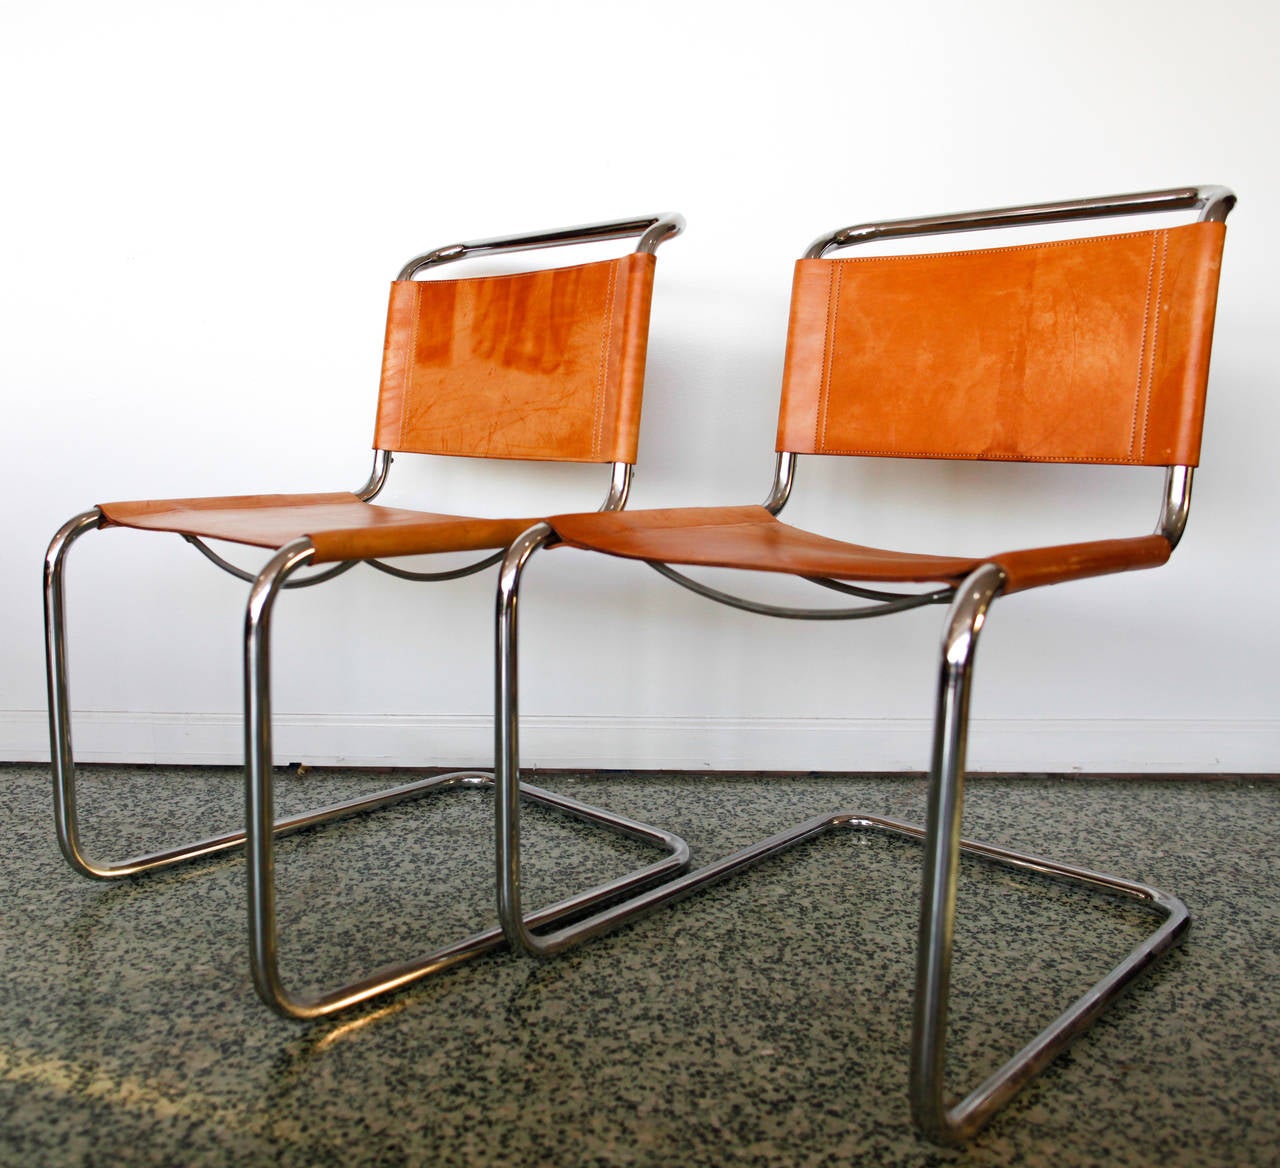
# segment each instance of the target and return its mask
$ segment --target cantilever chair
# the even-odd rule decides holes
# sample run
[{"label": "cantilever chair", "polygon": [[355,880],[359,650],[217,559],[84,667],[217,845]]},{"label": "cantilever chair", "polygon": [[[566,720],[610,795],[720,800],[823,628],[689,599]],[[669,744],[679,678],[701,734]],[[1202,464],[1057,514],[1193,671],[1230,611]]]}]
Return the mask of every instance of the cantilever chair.
[{"label": "cantilever chair", "polygon": [[[247,844],[250,954],[256,988],[267,1004],[286,1017],[318,1017],[404,985],[505,943],[497,926],[421,958],[382,968],[366,978],[324,992],[300,994],[285,989],[279,971],[273,866],[273,837],[434,792],[491,786],[491,776],[471,770],[435,777],[273,822],[269,639],[272,610],[280,590],[322,583],[362,562],[411,582],[449,580],[491,567],[532,518],[467,518],[375,505],[395,452],[612,464],[604,509],[624,507],[635,462],[656,248],[684,228],[681,216],[666,214],[451,245],[409,260],[392,285],[370,479],[355,492],[105,503],[73,518],[56,533],[47,554],[44,585],[54,802],[59,845],[74,870],[104,880],[131,876]],[[177,533],[219,566],[251,584],[244,635],[247,828],[123,861],[104,862],[90,858],[81,842],[68,694],[64,572],[70,546],[90,530],[116,527]],[[526,788],[526,797],[579,819],[651,844],[662,853],[652,864],[545,909],[540,916],[553,921],[675,873],[687,866],[688,849],[679,837],[535,788]],[[497,276],[415,280],[415,274],[474,257],[639,237],[634,252],[611,260]],[[384,562],[385,558],[427,553],[493,551],[467,567],[424,573]],[[256,577],[233,566],[203,541],[210,539],[268,549],[273,553]],[[304,565],[329,565],[309,577],[290,578]]]},{"label": "cantilever chair", "polygon": [[[924,857],[910,1082],[914,1120],[929,1139],[950,1144],[970,1137],[1029,1079],[1046,1066],[1137,974],[1180,939],[1188,920],[1181,901],[1142,884],[960,838],[969,696],[977,638],[995,598],[1034,587],[1164,564],[1184,529],[1199,446],[1224,223],[1236,197],[1223,187],[1182,189],[847,227],[818,239],[796,266],[773,484],[764,505],[555,517],[520,536],[505,554],[497,605],[497,832],[500,917],[510,940],[531,952],[548,954],[716,881],[789,846],[836,828],[875,829],[924,842]],[[642,561],[703,596],[768,616],[815,620],[862,619],[926,605],[946,605],[926,825],[849,812],[818,817],[712,864],[565,926],[543,929],[522,910],[519,848],[516,602],[523,571],[534,551],[545,546],[570,546]],[[1154,534],[969,557],[882,550],[819,536],[779,522],[801,453],[1165,466],[1164,498]],[[965,1098],[948,1103],[943,1073],[958,860],[961,852],[1134,901],[1161,919],[1157,928],[1106,976]],[[868,241],[1179,210],[1199,212],[1196,221],[1167,229],[940,254],[828,259],[827,253]],[[760,603],[708,587],[671,564],[785,573],[867,602],[858,607],[802,609]]]}]

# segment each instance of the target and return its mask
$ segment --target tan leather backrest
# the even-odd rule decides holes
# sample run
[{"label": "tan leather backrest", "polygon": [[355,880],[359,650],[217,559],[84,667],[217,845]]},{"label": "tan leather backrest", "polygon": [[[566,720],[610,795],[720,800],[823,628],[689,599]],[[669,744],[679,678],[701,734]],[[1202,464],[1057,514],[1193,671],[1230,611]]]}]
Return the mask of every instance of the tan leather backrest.
[{"label": "tan leather backrest", "polygon": [[1224,225],[1204,222],[1168,229],[1034,245],[928,255],[800,260],[796,267],[778,438],[779,451],[941,458],[1166,465],[1197,464]]},{"label": "tan leather backrest", "polygon": [[392,451],[582,462],[635,462],[655,258],[650,254],[634,253],[614,260],[514,275],[448,280],[399,281],[392,283],[374,446]]}]

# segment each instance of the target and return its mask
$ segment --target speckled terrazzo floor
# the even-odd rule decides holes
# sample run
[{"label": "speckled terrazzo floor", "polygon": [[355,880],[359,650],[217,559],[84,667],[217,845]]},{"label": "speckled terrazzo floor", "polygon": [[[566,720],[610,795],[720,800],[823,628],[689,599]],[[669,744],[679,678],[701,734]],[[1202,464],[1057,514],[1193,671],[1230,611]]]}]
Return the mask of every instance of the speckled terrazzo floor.
[{"label": "speckled terrazzo floor", "polygon": [[[964,1151],[936,1150],[913,1135],[906,1106],[906,1066],[919,853],[909,844],[858,834],[829,837],[667,911],[545,963],[497,952],[336,1022],[305,1026],[276,1019],[255,998],[245,961],[243,865],[232,857],[110,886],[76,877],[56,853],[44,768],[0,767],[0,869],[6,890],[0,946],[0,1165],[1054,1165],[1259,1165],[1280,1162],[1280,782],[981,779],[970,784],[965,833],[1148,881],[1184,896],[1195,920],[1189,939]],[[279,875],[286,977],[300,986],[332,981],[387,959],[412,956],[490,921],[489,795],[456,792],[299,837],[282,845]],[[1120,957],[1147,922],[1136,910],[978,866],[966,872],[957,945],[953,1081],[971,1084]],[[542,785],[669,827],[694,844],[696,865],[808,815],[841,807],[918,819],[925,792],[919,779],[552,774]],[[94,851],[117,855],[215,830],[238,816],[240,777],[230,769],[85,768],[81,795]],[[635,865],[637,846],[533,812],[526,830],[531,899],[540,902]],[[317,805],[389,777],[326,771],[280,777],[278,810]]]}]

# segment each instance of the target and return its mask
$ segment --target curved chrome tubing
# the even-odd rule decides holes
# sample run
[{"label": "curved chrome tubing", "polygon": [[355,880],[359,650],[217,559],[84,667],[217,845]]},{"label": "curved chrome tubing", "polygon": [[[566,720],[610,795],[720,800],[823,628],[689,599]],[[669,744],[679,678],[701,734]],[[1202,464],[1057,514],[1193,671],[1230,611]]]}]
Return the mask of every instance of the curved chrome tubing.
[{"label": "curved chrome tubing", "polygon": [[[422,780],[280,820],[273,815],[270,702],[270,620],[276,597],[282,590],[312,586],[340,576],[362,561],[343,561],[296,580],[289,577],[313,558],[315,549],[305,537],[280,549],[257,575],[235,566],[194,534],[182,537],[216,567],[251,585],[245,625],[244,691],[246,779],[246,828],[122,861],[98,862],[86,855],[80,838],[68,692],[65,605],[65,559],[73,543],[87,531],[105,525],[97,508],[74,517],[57,532],[46,555],[44,590],[47,674],[55,816],[59,846],[74,870],[94,879],[113,880],[245,846],[248,854],[250,954],[255,987],[268,1005],[282,1015],[302,1019],[321,1017],[398,988],[505,943],[500,927],[479,933],[425,957],[383,969],[359,981],[320,994],[296,995],[285,989],[279,974],[273,864],[275,839],[345,817],[449,789],[471,790],[492,785],[492,776],[465,770]],[[678,836],[535,787],[522,787],[517,796],[656,847],[663,853],[661,859],[532,914],[536,925],[549,925],[577,916],[686,869],[690,850]],[[649,253],[684,230],[683,216],[661,214],[518,236],[508,236],[454,245],[418,257],[403,267],[399,279],[409,279],[420,269],[478,256],[639,236],[635,251]],[[475,574],[501,561],[500,550],[462,567],[434,572],[414,571],[372,559],[364,561],[375,569],[401,579],[423,582],[445,581]],[[384,489],[394,457],[390,450],[374,449],[371,474],[353,496],[368,504]],[[622,509],[627,500],[634,470],[630,464],[614,461],[601,511]]]},{"label": "curved chrome tubing", "polygon": [[[288,575],[308,562],[315,550],[306,538],[283,547],[264,568],[251,590],[246,613],[244,678],[245,700],[246,811],[251,969],[260,997],[282,1016],[307,1020],[332,1014],[369,999],[398,989],[503,944],[501,928],[479,933],[417,960],[382,968],[370,976],[320,994],[300,996],[289,992],[280,978],[275,897],[270,694],[270,621],[274,603]],[[688,866],[688,846],[678,837],[621,816],[527,786],[516,794],[664,849],[668,854],[658,861],[536,913],[539,923],[554,923],[640,889]],[[385,793],[381,799],[414,797],[420,789],[439,790],[446,784],[490,785],[491,777],[479,772],[460,772]]]},{"label": "curved chrome tubing", "polygon": [[661,562],[645,561],[659,574],[693,593],[743,611],[784,619],[815,621],[866,619],[926,606],[950,602],[954,589],[948,588],[917,594],[888,595],[851,587],[836,581],[819,578],[805,578],[817,585],[869,599],[876,603],[853,608],[822,608],[816,609],[774,605],[743,598],[711,587],[684,574]]},{"label": "curved chrome tubing", "polygon": [[[507,551],[498,583],[495,679],[498,713],[495,719],[495,828],[497,867],[498,913],[503,932],[512,945],[541,956],[548,956],[590,936],[601,934],[634,915],[634,906],[654,894],[664,903],[672,886],[669,881],[660,885],[656,893],[642,893],[564,924],[546,917],[541,919],[525,914],[522,901],[519,803],[522,791],[529,790],[519,781],[518,715],[517,606],[520,578],[531,555],[555,535],[547,523],[539,523],[518,537]],[[548,932],[534,932],[542,927],[560,925]],[[660,875],[646,883],[657,884]],[[682,853],[687,867],[688,852]]]},{"label": "curved chrome tubing", "polygon": [[[520,582],[531,555],[556,537],[543,523],[527,531],[508,549],[499,577],[496,619],[496,762],[499,916],[510,943],[536,955],[549,955],[697,892],[789,847],[840,826],[884,830],[924,843],[924,874],[920,910],[909,1094],[913,1119],[924,1136],[940,1144],[960,1144],[971,1138],[1021,1089],[1101,1014],[1119,993],[1185,934],[1190,920],[1182,901],[1149,886],[960,837],[972,672],[978,640],[990,607],[1006,582],[1003,570],[993,563],[980,566],[957,589],[904,597],[819,578],[811,582],[881,603],[856,610],[806,610],[759,604],[707,587],[664,564],[649,564],[666,577],[712,600],[762,614],[795,619],[849,619],[950,600],[942,643],[926,825],[849,812],[817,817],[640,895],[548,932],[522,913],[520,879],[517,614]],[[1116,966],[970,1093],[951,1104],[945,1086],[946,1036],[959,861],[962,853],[1137,902],[1162,922]],[[1237,200],[1228,188],[1203,186],[847,227],[818,238],[804,256],[817,259],[832,250],[880,239],[1166,211],[1198,210],[1200,220],[1223,221]],[[1157,530],[1175,547],[1184,530],[1190,503],[1192,467],[1168,467]],[[796,454],[779,450],[765,508],[776,516],[785,507],[794,485]]]},{"label": "curved chrome tubing", "polygon": [[[261,997],[276,1013],[299,1020],[323,1017],[397,989],[506,944],[500,926],[477,933],[416,960],[381,968],[374,974],[320,994],[298,995],[285,988],[279,972],[274,880],[274,846],[277,839],[341,819],[447,791],[487,789],[493,785],[492,775],[474,771],[461,771],[420,780],[278,820],[274,818],[270,707],[270,621],[275,598],[286,585],[289,574],[306,564],[314,552],[309,540],[300,540],[281,549],[254,580],[246,612],[245,641],[246,828],[115,862],[100,862],[86,855],[80,836],[70,722],[65,617],[65,561],[72,543],[103,522],[97,508],[73,518],[55,535],[46,558],[44,587],[55,819],[59,847],[73,870],[97,880],[116,880],[246,846],[248,855],[250,957],[255,985]],[[658,860],[535,912],[531,918],[539,927],[572,918],[683,871],[689,863],[689,847],[677,835],[527,784],[520,789],[521,798],[650,845],[663,852]]]},{"label": "curved chrome tubing", "polygon": [[375,449],[373,466],[368,481],[355,492],[359,499],[365,502],[371,502],[382,490],[385,486],[394,457],[393,453],[387,450]]},{"label": "curved chrome tubing", "polygon": [[[432,572],[404,569],[378,559],[344,561],[301,579],[289,579],[281,587],[288,590],[310,587],[333,579],[344,574],[361,563],[384,574],[411,582],[447,582],[476,574],[499,563],[505,554],[500,550],[473,562],[456,568]],[[629,495],[634,473],[634,465],[624,462],[610,463],[610,478],[605,497],[598,510],[611,511],[624,509]],[[184,534],[181,538],[217,567],[235,578],[252,584],[256,578],[254,574],[236,566],[213,550],[200,537]],[[367,483],[355,493],[362,501],[369,502],[384,488],[393,457],[390,451],[375,450],[374,468]]]},{"label": "curved chrome tubing", "polygon": [[[510,253],[556,246],[569,246],[640,236],[635,251],[653,254],[663,242],[680,235],[687,223],[679,213],[661,214],[599,223],[522,235],[514,235],[450,245],[414,258],[404,266],[396,279],[409,279],[423,269],[478,256]],[[374,560],[363,561],[374,569],[405,581],[440,582],[461,578],[487,569],[500,561],[501,551],[464,567],[438,572],[417,572]],[[599,511],[623,510],[629,495],[634,469],[630,463],[613,462],[606,495]],[[394,457],[392,450],[375,449],[372,469],[366,482],[353,493],[361,500],[370,503],[384,489]],[[212,563],[236,578],[251,584],[256,577],[220,556],[198,537],[186,535],[182,537]],[[325,582],[350,570],[359,561],[347,561],[300,580],[290,580],[282,586],[291,590]]]},{"label": "curved chrome tubing", "polygon": [[762,506],[772,514],[776,516],[782,511],[788,501],[794,485],[797,457],[793,452],[780,451],[776,454],[774,475],[769,492]]},{"label": "curved chrome tubing", "polygon": [[1166,468],[1163,503],[1154,533],[1164,535],[1172,548],[1176,548],[1182,537],[1189,517],[1194,470],[1191,466],[1175,465]]},{"label": "curved chrome tubing", "polygon": [[[551,528],[542,523],[523,534],[508,550],[500,577],[497,608],[496,829],[500,921],[510,943],[538,956],[550,956],[588,937],[597,936],[730,877],[779,852],[837,828],[882,830],[924,843],[925,851],[912,1033],[910,1095],[913,1118],[924,1136],[941,1144],[960,1144],[971,1138],[1024,1086],[1095,1020],[1109,1003],[1160,955],[1179,941],[1189,925],[1185,906],[1176,898],[1143,884],[991,845],[962,839],[960,833],[972,670],[978,639],[989,609],[1004,583],[1004,572],[992,563],[977,568],[954,593],[944,629],[927,820],[923,826],[852,811],[820,816],[562,927],[546,931],[543,922],[524,915],[521,900],[519,794],[517,610],[520,581],[531,555],[555,537]],[[945,1086],[946,1033],[959,861],[963,852],[997,864],[1131,899],[1161,917],[1163,922],[1112,970],[961,1101],[948,1107]]]},{"label": "curved chrome tubing", "polygon": [[[248,846],[250,959],[255,987],[267,1005],[283,1016],[298,1019],[320,1018],[406,986],[506,943],[500,926],[480,932],[418,959],[386,967],[367,977],[320,994],[298,995],[285,988],[279,972],[273,869],[275,840],[330,822],[452,789],[471,790],[493,786],[492,776],[470,770],[433,777],[278,820],[273,815],[270,731],[270,617],[278,591],[321,583],[347,571],[361,561],[345,561],[301,580],[288,577],[309,562],[313,549],[306,539],[280,550],[257,576],[236,567],[195,537],[183,537],[217,567],[251,584],[245,637],[246,828],[118,861],[96,861],[85,854],[79,828],[67,674],[65,603],[65,560],[71,546],[81,535],[102,525],[102,514],[96,508],[73,518],[55,535],[46,557],[44,591],[55,822],[59,848],[73,869],[92,879],[113,880]],[[537,911],[530,918],[536,927],[551,925],[631,894],[688,868],[689,846],[677,836],[623,816],[524,784],[521,798],[659,848],[662,857],[625,875]],[[369,566],[399,578],[416,581],[446,581],[478,572],[502,560],[501,550],[474,563],[442,572],[414,572],[371,559]],[[633,477],[630,464],[614,462],[602,511],[624,507]],[[377,450],[370,479],[356,494],[368,502],[383,489],[392,460],[390,452]]]},{"label": "curved chrome tubing", "polygon": [[[181,538],[217,567],[243,582],[251,583],[257,578],[254,574],[236,566],[212,550],[201,538],[184,533]],[[335,578],[354,568],[359,561],[345,561],[303,579],[289,581],[284,587],[291,589],[309,587]]]},{"label": "curved chrome tubing", "polygon": [[676,213],[660,213],[636,218],[608,221],[555,230],[504,236],[453,244],[433,250],[408,261],[397,276],[397,280],[411,280],[419,271],[476,256],[506,254],[551,247],[568,246],[640,236],[635,251],[651,254],[664,242],[680,234],[686,225],[683,216]]},{"label": "curved chrome tubing", "polygon": [[1198,220],[1224,221],[1237,200],[1234,192],[1223,186],[1201,186],[1082,199],[868,223],[845,227],[818,237],[803,254],[806,259],[822,258],[828,252],[877,240],[1044,224],[1058,222],[1186,210],[1199,210]]},{"label": "curved chrome tubing", "polygon": [[611,477],[606,497],[598,509],[600,511],[617,511],[624,509],[628,500],[634,475],[634,466],[624,462],[613,462],[611,469]]},{"label": "curved chrome tubing", "polygon": [[[960,1144],[972,1138],[1013,1096],[1093,1023],[1114,998],[1161,954],[1182,939],[1190,920],[1180,900],[1143,884],[960,839],[972,672],[979,637],[990,607],[1005,582],[1002,570],[990,563],[975,570],[962,585],[948,615],[943,640],[927,818],[921,911],[913,1018],[910,1093],[913,1118],[924,1136],[940,1144]],[[959,860],[962,852],[1135,900],[1165,920],[1106,975],[970,1093],[949,1107],[945,1087],[945,1050]]]},{"label": "curved chrome tubing", "polygon": [[[1190,923],[1185,905],[1178,899],[1148,885],[986,843],[957,837],[954,851],[996,865],[1128,900],[1159,918],[1160,924],[1110,971],[963,1099],[947,1107],[942,1068],[945,1058],[945,997],[932,999],[937,1008],[933,1016],[921,1021],[918,1003],[913,1027],[911,1104],[914,1121],[924,1136],[941,1145],[960,1145],[973,1137],[1012,1097],[1097,1020],[1110,1003],[1160,956],[1181,941]],[[635,921],[741,873],[764,860],[834,831],[876,831],[927,845],[929,833],[925,825],[849,810],[815,817],[635,896],[613,914],[600,914],[565,942],[536,949],[539,954],[554,953],[569,943]],[[935,888],[932,895],[954,895],[954,876],[949,889]],[[942,952],[949,967],[950,935]]]}]

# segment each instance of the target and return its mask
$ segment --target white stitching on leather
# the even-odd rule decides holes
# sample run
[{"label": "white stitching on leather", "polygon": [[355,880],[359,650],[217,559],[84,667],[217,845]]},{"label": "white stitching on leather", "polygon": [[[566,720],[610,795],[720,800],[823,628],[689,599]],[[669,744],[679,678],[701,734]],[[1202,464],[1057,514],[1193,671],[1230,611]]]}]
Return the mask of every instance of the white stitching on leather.
[{"label": "white stitching on leather", "polygon": [[608,368],[608,361],[613,324],[613,314],[617,271],[620,260],[611,264],[605,311],[604,327],[602,337],[600,372],[597,385],[592,437],[592,456],[599,459],[604,421],[604,407],[607,395],[605,387]]},{"label": "white stitching on leather", "polygon": [[1167,231],[1161,233],[1163,246],[1161,255],[1160,272],[1156,291],[1152,323],[1152,336],[1147,378],[1147,391],[1143,417],[1142,440],[1138,456],[1145,461],[1150,410],[1154,386],[1154,376],[1159,335],[1159,322],[1169,243]]},{"label": "white stitching on leather", "polygon": [[1151,322],[1151,298],[1157,250],[1157,237],[1154,231],[1151,235],[1152,248],[1149,264],[1143,316],[1143,324],[1138,359],[1129,445],[1130,457],[1135,457],[1135,448],[1137,436],[1137,421],[1142,399],[1143,378],[1147,347],[1147,337]]}]

